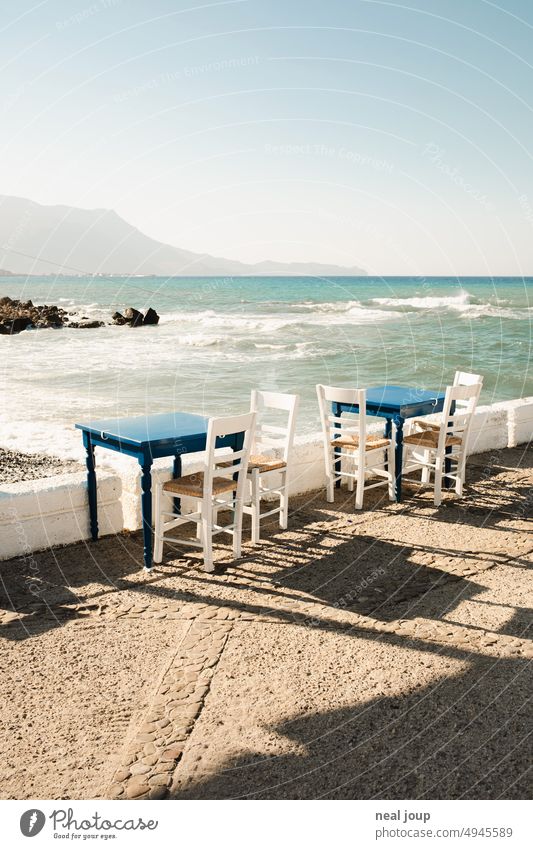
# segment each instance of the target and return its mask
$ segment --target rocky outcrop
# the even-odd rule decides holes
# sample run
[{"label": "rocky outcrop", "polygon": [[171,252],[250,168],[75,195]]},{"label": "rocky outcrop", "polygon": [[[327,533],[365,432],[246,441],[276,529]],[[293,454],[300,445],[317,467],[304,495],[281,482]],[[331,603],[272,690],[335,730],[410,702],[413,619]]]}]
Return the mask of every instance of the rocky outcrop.
[{"label": "rocky outcrop", "polygon": [[154,309],[150,307],[146,312],[144,316],[143,325],[157,325],[159,322],[159,316]]},{"label": "rocky outcrop", "polygon": [[[106,322],[79,315],[73,312],[69,313],[55,305],[34,305],[30,300],[25,302],[5,296],[0,298],[0,335],[8,335],[15,334],[27,329],[44,328],[58,328],[66,326],[77,329],[94,329],[104,326]],[[144,315],[133,307],[129,307],[123,314],[115,312],[112,317],[112,324],[136,327],[145,325],[158,325],[159,317],[155,310],[149,308]]]},{"label": "rocky outcrop", "polygon": [[105,322],[96,320],[85,320],[87,321],[75,322],[70,322],[69,325],[70,328],[83,329],[93,329],[105,326]]},{"label": "rocky outcrop", "polygon": [[141,312],[131,306],[125,310],[123,314],[116,312],[112,315],[113,324],[118,325],[128,325],[131,327],[137,327],[147,325],[158,325],[160,317],[154,309],[150,307],[143,316]]},{"label": "rocky outcrop", "polygon": [[61,327],[68,318],[65,310],[55,306],[44,305],[38,306],[34,305],[31,300],[25,302],[7,297],[1,297],[0,302],[0,334],[11,334],[18,333],[28,328],[48,328]]},{"label": "rocky outcrop", "polygon": [[143,323],[143,317],[142,313],[133,307],[128,307],[124,313],[124,317],[129,325],[133,327],[141,326]]}]

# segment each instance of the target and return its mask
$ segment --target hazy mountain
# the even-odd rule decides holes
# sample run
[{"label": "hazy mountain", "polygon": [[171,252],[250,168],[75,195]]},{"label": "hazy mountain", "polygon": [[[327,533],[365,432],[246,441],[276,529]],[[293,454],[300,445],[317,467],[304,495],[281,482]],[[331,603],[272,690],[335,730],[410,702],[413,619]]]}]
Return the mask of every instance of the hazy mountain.
[{"label": "hazy mountain", "polygon": [[113,211],[101,209],[88,210],[65,206],[44,206],[26,199],[0,195],[0,266],[18,274],[82,273],[159,275],[163,276],[244,275],[359,275],[367,273],[360,269],[308,262],[286,263],[267,261],[249,265],[233,260],[194,253],[156,241],[147,236],[121,218]]}]

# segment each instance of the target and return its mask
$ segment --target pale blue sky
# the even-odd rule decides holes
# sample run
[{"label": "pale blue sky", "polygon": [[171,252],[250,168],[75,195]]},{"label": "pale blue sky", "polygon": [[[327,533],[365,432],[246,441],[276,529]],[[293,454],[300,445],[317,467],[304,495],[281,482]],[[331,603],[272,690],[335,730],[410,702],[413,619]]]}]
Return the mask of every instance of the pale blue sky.
[{"label": "pale blue sky", "polygon": [[207,3],[194,0],[84,0],[2,3],[0,22],[0,193],[22,195],[40,202],[111,208],[152,237],[189,249],[250,261],[265,259],[329,261],[362,266],[373,274],[533,274],[533,4],[527,0],[496,3],[479,0],[411,0],[405,3],[376,0],[253,0]]}]

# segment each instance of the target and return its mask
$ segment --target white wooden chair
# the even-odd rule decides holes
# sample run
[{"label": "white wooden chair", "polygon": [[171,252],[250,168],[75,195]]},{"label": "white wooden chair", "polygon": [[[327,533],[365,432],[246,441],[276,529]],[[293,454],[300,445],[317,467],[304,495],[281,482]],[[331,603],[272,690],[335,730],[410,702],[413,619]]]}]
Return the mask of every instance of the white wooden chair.
[{"label": "white wooden chair", "polygon": [[[482,388],[483,380],[483,376],[477,374],[459,371],[455,371],[453,386],[471,386],[479,383]],[[437,433],[440,431],[441,423],[431,423],[424,420],[415,420],[407,423],[406,435],[410,435],[418,429],[432,430]],[[427,484],[430,482],[430,478],[431,470],[429,464],[430,456],[428,450],[424,455],[423,459],[425,464],[422,468],[421,482]]]},{"label": "white wooden chair", "polygon": [[[213,536],[220,533],[229,533],[233,540],[233,554],[235,558],[240,557],[242,529],[242,511],[246,485],[246,477],[255,424],[255,412],[250,412],[239,416],[210,419],[208,425],[205,460],[201,471],[157,484],[155,491],[155,510],[156,516],[154,554],[154,563],[161,563],[163,546],[166,541],[199,547],[203,550],[204,567],[205,571],[213,571],[212,540]],[[185,497],[197,499],[197,511],[182,515],[178,515],[163,506],[163,493],[171,497]],[[229,463],[227,453],[215,453],[217,436],[245,433],[242,450],[231,453]],[[173,529],[186,522],[194,522],[197,526],[197,536],[195,540],[172,537],[168,535]],[[220,507],[233,509],[233,522],[224,526],[217,525],[217,512]],[[220,500],[219,496],[229,496],[229,500]]]},{"label": "white wooden chair", "polygon": [[[320,385],[316,386],[323,433],[328,502],[334,502],[334,488],[337,481],[346,478],[351,492],[356,484],[355,507],[362,510],[364,490],[387,484],[389,489],[389,500],[395,500],[395,458],[393,441],[378,434],[366,434],[366,389],[349,389]],[[346,404],[358,407],[358,413],[341,412],[340,416],[332,413],[332,405],[337,403]],[[371,475],[385,479],[367,485],[366,479]],[[340,463],[340,470],[336,467],[336,463]]]},{"label": "white wooden chair", "polygon": [[[431,474],[434,474],[434,505],[439,506],[442,499],[442,477],[454,480],[457,495],[462,496],[465,477],[467,442],[472,419],[482,386],[481,382],[458,383],[447,388],[440,424],[437,425],[420,420],[414,422],[409,433],[404,436],[404,473],[422,469],[422,483],[430,484]],[[451,461],[452,472],[445,474],[445,460]]]},{"label": "white wooden chair", "polygon": [[483,384],[483,376],[481,375],[465,372],[460,371],[456,371],[454,378],[453,386],[469,386],[477,384]]},{"label": "white wooden chair", "polygon": [[[290,473],[290,461],[294,438],[295,426],[300,395],[253,390],[251,394],[251,410],[256,413],[256,426],[247,475],[250,485],[250,502],[244,504],[243,511],[251,516],[252,528],[251,534],[252,542],[256,545],[260,540],[260,523],[262,519],[279,513],[279,527],[286,530],[288,524],[288,492]],[[279,505],[261,513],[261,500],[268,494],[279,496]],[[270,482],[264,478],[271,478],[273,473],[280,477],[279,486],[272,487]],[[276,423],[270,423],[269,419],[274,419]]]}]

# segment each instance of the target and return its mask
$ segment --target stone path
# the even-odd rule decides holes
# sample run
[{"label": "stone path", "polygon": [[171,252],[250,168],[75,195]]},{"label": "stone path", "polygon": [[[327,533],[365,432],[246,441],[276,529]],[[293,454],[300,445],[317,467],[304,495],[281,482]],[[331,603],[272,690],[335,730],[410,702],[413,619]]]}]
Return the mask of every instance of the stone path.
[{"label": "stone path", "polygon": [[[294,798],[423,797],[433,791],[437,797],[524,797],[527,779],[529,719],[525,707],[531,691],[530,663],[533,653],[528,606],[528,575],[533,547],[528,518],[532,500],[532,453],[518,449],[475,458],[471,465],[469,490],[462,502],[449,495],[438,511],[428,496],[411,489],[403,505],[388,505],[378,493],[362,513],[355,514],[350,494],[338,491],[335,506],[326,503],[321,492],[294,500],[291,527],[286,533],[270,526],[260,547],[246,546],[240,562],[232,563],[227,549],[221,550],[215,575],[203,574],[180,550],[149,578],[139,570],[143,550],[137,534],[104,539],[95,544],[70,546],[1,565],[6,598],[0,620],[2,668],[21,658],[2,696],[7,728],[21,728],[21,741],[0,737],[6,767],[0,776],[6,798],[39,797],[66,798],[70,785],[72,798]],[[44,648],[63,657],[69,674],[73,642],[82,631],[101,646],[102,676],[111,695],[98,718],[78,703],[71,708],[89,731],[83,758],[64,739],[54,753],[56,725],[48,727],[49,740],[31,740],[34,732],[23,691],[39,688],[43,713],[53,696],[34,668]],[[118,629],[127,627],[131,658],[137,646],[161,640],[161,656],[138,671],[137,691],[116,680]],[[95,759],[96,729],[103,720],[110,728]],[[121,712],[117,713],[113,689],[121,694]],[[18,692],[13,703],[8,687]],[[434,735],[435,716],[441,732]]]}]

